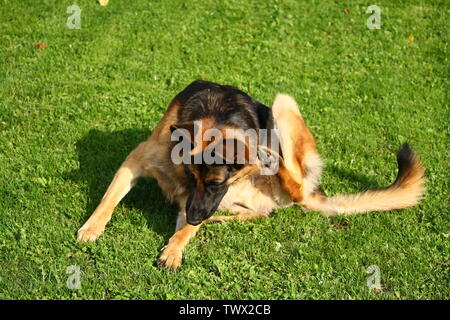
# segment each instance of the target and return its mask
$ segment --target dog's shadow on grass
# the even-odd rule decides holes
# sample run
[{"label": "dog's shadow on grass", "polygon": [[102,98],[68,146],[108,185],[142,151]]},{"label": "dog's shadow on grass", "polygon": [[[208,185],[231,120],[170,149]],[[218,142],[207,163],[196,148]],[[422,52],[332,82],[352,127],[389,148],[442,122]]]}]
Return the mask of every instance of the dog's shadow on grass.
[{"label": "dog's shadow on grass", "polygon": [[[76,146],[80,168],[68,173],[68,177],[78,183],[86,184],[88,188],[88,200],[83,218],[80,225],[91,215],[99,203],[118,169],[129,153],[140,143],[147,139],[152,130],[147,129],[126,129],[110,132],[92,130],[75,144]],[[152,179],[140,179],[136,185],[125,197],[119,205],[140,210],[146,219],[148,226],[155,232],[163,236],[166,241],[172,235],[175,225],[177,208],[169,203],[162,193],[156,181]]]},{"label": "dog's shadow on grass", "polygon": [[336,166],[329,166],[324,170],[328,170],[333,176],[337,176],[340,181],[345,182],[349,186],[354,187],[355,191],[353,192],[360,192],[368,190],[379,189],[386,187],[380,185],[376,180],[367,176],[363,174],[357,173],[354,171]]}]

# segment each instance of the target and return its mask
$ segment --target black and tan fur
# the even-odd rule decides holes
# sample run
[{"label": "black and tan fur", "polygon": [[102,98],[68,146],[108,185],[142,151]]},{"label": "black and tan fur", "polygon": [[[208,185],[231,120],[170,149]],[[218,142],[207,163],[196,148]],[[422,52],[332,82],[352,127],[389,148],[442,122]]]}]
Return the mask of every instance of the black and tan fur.
[{"label": "black and tan fur", "polygon": [[[349,214],[400,209],[415,205],[421,198],[424,191],[424,170],[418,158],[405,143],[397,157],[399,168],[398,177],[392,185],[384,189],[368,191],[354,195],[341,195],[326,197],[320,189],[318,184],[322,169],[322,164],[313,136],[305,123],[293,98],[282,94],[277,95],[271,110],[238,89],[204,81],[195,81],[173,99],[162,119],[149,138],[130,153],[118,171],[96,210],[78,232],[78,241],[95,241],[103,232],[116,206],[135,184],[140,177],[154,177],[168,199],[180,207],[175,232],[163,250],[159,262],[168,268],[178,268],[181,264],[183,250],[204,222],[223,222],[231,219],[248,220],[267,216],[273,210],[297,204],[307,209],[320,211],[329,216],[337,214]],[[203,128],[217,128],[223,131],[226,139],[225,129],[279,129],[281,152],[275,156],[279,157],[280,167],[276,175],[260,175],[257,163],[218,165],[173,164],[170,154],[175,142],[171,141],[171,134],[174,129],[183,128],[193,133],[193,121],[201,121]],[[208,142],[196,146],[193,142],[192,154],[201,153],[208,147]],[[216,210],[231,212],[233,216],[212,216]],[[241,141],[245,149],[247,141]]]}]

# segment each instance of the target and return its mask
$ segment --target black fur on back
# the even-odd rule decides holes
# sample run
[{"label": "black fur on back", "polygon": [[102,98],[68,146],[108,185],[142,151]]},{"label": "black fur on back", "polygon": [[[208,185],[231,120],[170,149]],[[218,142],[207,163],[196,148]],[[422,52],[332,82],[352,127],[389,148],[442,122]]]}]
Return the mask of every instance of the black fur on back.
[{"label": "black fur on back", "polygon": [[196,80],[189,85],[174,99],[180,101],[181,107],[178,112],[178,119],[179,123],[189,123],[201,118],[208,117],[213,117],[217,125],[234,126],[244,130],[251,129],[270,129],[274,128],[274,123],[271,109],[251,97],[242,91],[231,86],[221,85],[208,81]]}]

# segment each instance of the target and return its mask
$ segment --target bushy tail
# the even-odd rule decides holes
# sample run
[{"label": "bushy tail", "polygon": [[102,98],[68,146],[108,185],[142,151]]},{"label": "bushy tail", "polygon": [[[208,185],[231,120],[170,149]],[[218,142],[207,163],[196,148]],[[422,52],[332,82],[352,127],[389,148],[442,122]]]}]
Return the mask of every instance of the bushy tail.
[{"label": "bushy tail", "polygon": [[398,168],[398,175],[394,183],[390,186],[386,188],[375,190],[370,190],[360,193],[352,195],[338,195],[331,197],[327,197],[322,194],[317,192],[306,195],[301,204],[308,209],[320,211],[329,217],[338,214],[351,214],[362,213],[372,211],[384,211],[407,208],[416,204],[420,201],[425,190],[425,186],[424,169],[417,155],[413,152],[406,142],[399,151],[397,156]]}]

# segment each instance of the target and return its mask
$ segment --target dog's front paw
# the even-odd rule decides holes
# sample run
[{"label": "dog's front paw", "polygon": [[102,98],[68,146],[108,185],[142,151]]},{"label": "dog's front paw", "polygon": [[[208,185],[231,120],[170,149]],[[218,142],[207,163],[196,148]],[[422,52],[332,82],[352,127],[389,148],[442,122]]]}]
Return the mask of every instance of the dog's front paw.
[{"label": "dog's front paw", "polygon": [[164,267],[174,270],[179,268],[181,266],[182,256],[182,251],[177,248],[166,246],[163,250],[163,251],[159,259],[158,263]]},{"label": "dog's front paw", "polygon": [[77,235],[77,240],[83,242],[94,241],[103,233],[104,229],[105,228],[99,228],[90,226],[88,227],[84,227],[84,226],[78,230]]}]

